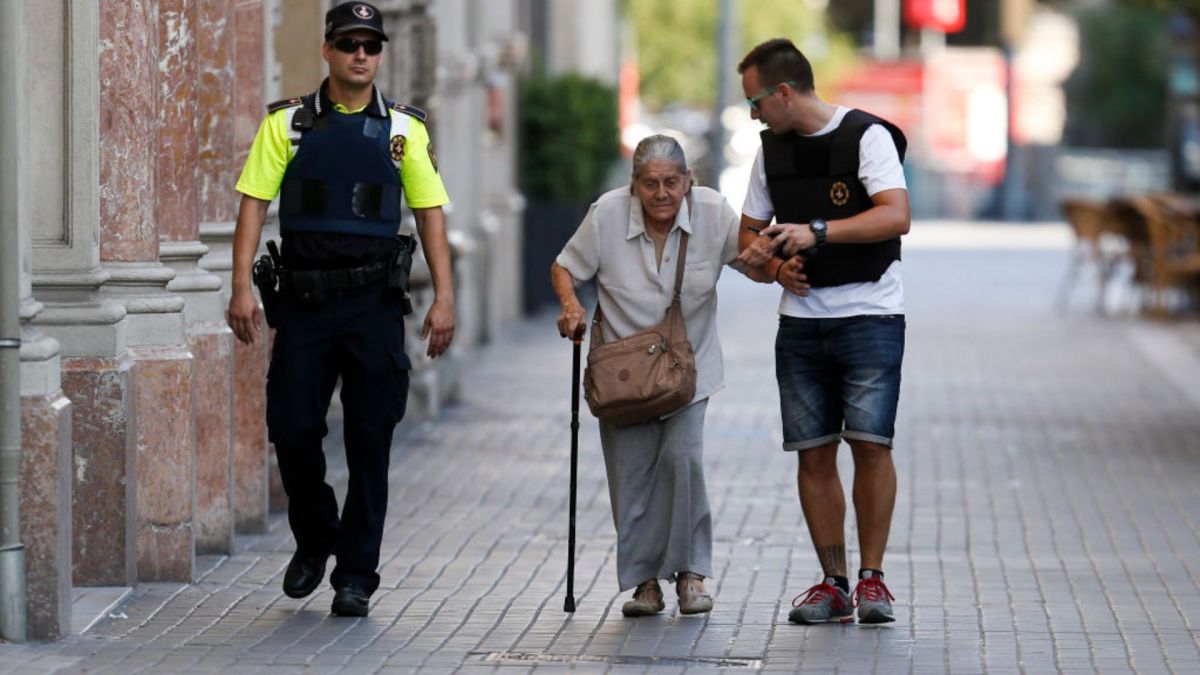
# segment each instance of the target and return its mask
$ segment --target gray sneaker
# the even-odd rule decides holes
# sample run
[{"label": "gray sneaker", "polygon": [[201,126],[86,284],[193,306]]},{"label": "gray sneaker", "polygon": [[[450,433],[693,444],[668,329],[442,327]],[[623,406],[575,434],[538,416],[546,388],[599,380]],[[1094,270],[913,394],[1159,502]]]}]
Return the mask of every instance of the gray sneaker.
[{"label": "gray sneaker", "polygon": [[807,625],[826,623],[841,623],[854,621],[854,609],[850,595],[835,585],[832,578],[827,577],[823,582],[813,586],[804,593],[793,600],[793,608],[787,617],[790,622]]},{"label": "gray sneaker", "polygon": [[857,607],[858,622],[865,624],[876,624],[894,622],[895,618],[891,602],[894,598],[885,585],[882,578],[882,573],[878,573],[872,570],[864,570],[854,592],[855,603]]}]

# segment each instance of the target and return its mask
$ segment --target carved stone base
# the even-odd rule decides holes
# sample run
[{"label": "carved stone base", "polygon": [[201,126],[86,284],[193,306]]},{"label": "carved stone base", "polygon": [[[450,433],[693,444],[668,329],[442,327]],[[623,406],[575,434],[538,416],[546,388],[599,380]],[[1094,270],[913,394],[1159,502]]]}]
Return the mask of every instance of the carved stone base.
[{"label": "carved stone base", "polygon": [[233,451],[233,495],[236,529],[238,533],[264,533],[267,527],[269,502],[268,495],[268,449],[265,418],[265,382],[267,363],[267,345],[265,339],[249,345],[236,341],[232,350],[235,365],[233,388],[234,414]]},{"label": "carved stone base", "polygon": [[223,325],[207,324],[191,324],[188,329],[190,350],[195,360],[193,388],[196,443],[196,546],[198,554],[232,553],[234,529],[234,518],[232,454],[233,438],[232,430],[234,397],[233,378],[233,339],[231,331]]},{"label": "carved stone base", "polygon": [[56,641],[69,633],[71,617],[72,558],[71,403],[62,393],[52,395],[23,397],[21,404],[22,457],[21,464],[21,539],[25,546],[27,578],[27,622],[29,639]]},{"label": "carved stone base", "polygon": [[196,498],[195,431],[192,421],[193,399],[192,389],[193,357],[186,349],[179,347],[135,347],[127,353],[136,360],[135,373],[136,442],[137,452],[137,578],[141,581],[167,581],[188,582],[192,580],[195,558],[195,506]]},{"label": "carved stone base", "polygon": [[287,512],[288,500],[279,471],[274,445],[269,445],[268,469],[269,484],[268,488],[269,502],[269,509],[271,513],[282,513]]},{"label": "carved stone base", "polygon": [[137,415],[132,359],[82,357],[62,359],[62,385],[64,393],[72,403],[73,548],[72,553],[73,579],[76,586],[132,586],[136,580],[135,534],[137,487],[137,456],[132,423]]},{"label": "carved stone base", "polygon": [[[268,524],[268,513],[286,510],[286,501],[274,462],[274,454],[267,441],[265,418],[265,381],[271,336],[264,334],[265,340],[248,346],[236,341],[233,349],[234,369],[233,496],[236,529],[238,533],[252,534],[265,532]],[[223,304],[228,302],[232,262],[232,240],[235,229],[234,222],[210,222],[200,224],[200,239],[210,249],[198,264],[222,279]],[[276,236],[277,226],[270,215],[262,236],[264,241]]]}]

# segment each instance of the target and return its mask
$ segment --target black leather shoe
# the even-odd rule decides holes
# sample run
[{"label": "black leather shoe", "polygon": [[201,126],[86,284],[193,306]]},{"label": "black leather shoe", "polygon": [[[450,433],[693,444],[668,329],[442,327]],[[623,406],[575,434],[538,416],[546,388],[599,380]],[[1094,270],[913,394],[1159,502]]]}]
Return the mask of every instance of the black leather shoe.
[{"label": "black leather shoe", "polygon": [[321,584],[324,579],[328,554],[322,555],[313,555],[296,552],[293,556],[286,570],[283,581],[283,591],[288,597],[300,599],[309,595]]},{"label": "black leather shoe", "polygon": [[342,588],[337,589],[332,604],[332,613],[337,616],[365,617],[368,613],[369,607],[369,595],[362,589],[353,585],[348,585]]}]

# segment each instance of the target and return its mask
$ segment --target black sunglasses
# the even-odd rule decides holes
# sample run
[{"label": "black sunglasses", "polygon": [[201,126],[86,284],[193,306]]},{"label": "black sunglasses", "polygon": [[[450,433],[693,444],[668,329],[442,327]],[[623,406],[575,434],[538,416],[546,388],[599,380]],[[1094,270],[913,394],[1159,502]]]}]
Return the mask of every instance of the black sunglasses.
[{"label": "black sunglasses", "polygon": [[343,37],[337,39],[332,42],[333,47],[339,51],[349,54],[355,54],[361,46],[367,55],[372,56],[380,54],[383,48],[383,42],[378,39],[369,39],[363,40],[347,37]]}]

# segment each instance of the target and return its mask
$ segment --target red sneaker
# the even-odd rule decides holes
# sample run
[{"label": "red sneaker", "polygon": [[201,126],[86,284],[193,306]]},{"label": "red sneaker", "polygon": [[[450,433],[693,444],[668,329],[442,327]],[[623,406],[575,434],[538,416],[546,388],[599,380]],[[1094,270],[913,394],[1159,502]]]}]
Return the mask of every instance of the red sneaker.
[{"label": "red sneaker", "polygon": [[872,570],[863,570],[861,578],[854,590],[854,602],[857,607],[858,622],[867,624],[892,623],[895,619],[891,601],[895,599],[883,582],[881,574]]},{"label": "red sneaker", "polygon": [[813,586],[793,600],[793,607],[788,616],[790,622],[807,625],[835,622],[840,623],[854,621],[853,605],[850,595],[835,585],[832,578],[827,577],[824,581]]}]

